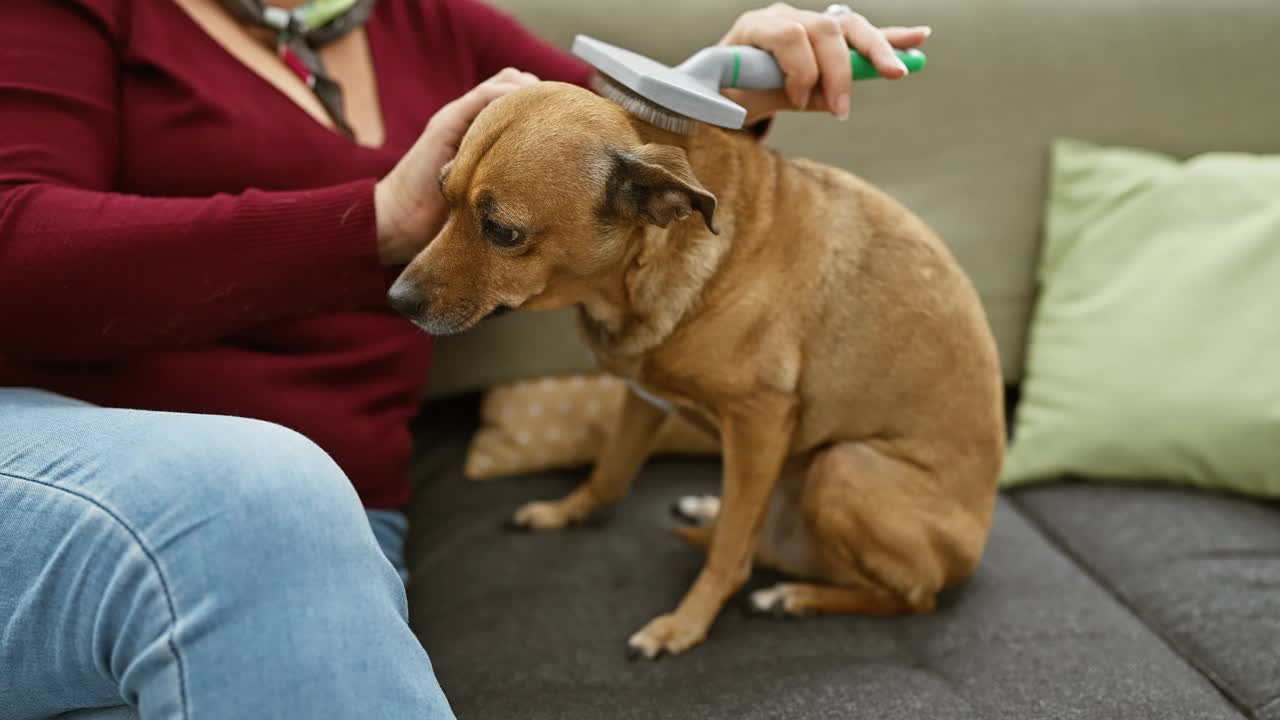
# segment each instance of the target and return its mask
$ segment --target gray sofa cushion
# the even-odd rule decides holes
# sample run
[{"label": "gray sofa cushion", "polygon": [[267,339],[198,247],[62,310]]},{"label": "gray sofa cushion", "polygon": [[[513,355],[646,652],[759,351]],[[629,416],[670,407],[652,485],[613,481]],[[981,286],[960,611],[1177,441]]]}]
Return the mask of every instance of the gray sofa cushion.
[{"label": "gray sofa cushion", "polygon": [[651,617],[674,607],[700,566],[701,555],[667,535],[669,502],[682,493],[715,491],[719,465],[695,460],[651,463],[628,499],[605,525],[556,534],[510,534],[499,527],[522,500],[557,496],[582,479],[578,472],[481,483],[465,481],[461,472],[465,434],[446,439],[434,427],[417,469],[421,484],[411,510],[411,619],[460,718],[465,718],[912,718],[1241,717],[1213,686],[1033,528],[1014,506],[1002,500],[985,562],[971,581],[945,594],[935,615],[886,619],[835,617],[780,621],[748,617],[736,607],[727,608],[705,644],[683,656],[652,663],[625,660],[625,639]]},{"label": "gray sofa cushion", "polygon": [[1236,702],[1262,720],[1280,720],[1280,507],[1230,496],[1192,490],[1079,484],[1021,490],[1012,497],[1031,519],[1114,591],[1115,595]]}]

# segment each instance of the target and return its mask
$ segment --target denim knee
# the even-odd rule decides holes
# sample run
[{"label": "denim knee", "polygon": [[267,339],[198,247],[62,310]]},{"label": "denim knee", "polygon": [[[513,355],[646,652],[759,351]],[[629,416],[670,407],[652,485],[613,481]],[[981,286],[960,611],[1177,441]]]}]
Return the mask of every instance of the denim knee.
[{"label": "denim knee", "polygon": [[272,513],[320,515],[335,512],[355,517],[349,510],[359,510],[358,496],[341,470],[323,450],[299,433],[272,423],[235,417],[151,413],[138,423],[136,449],[117,470],[138,480],[154,479],[156,491],[169,496],[166,501],[198,508],[212,505],[225,510],[247,505]]},{"label": "denim knee", "polygon": [[0,389],[0,414],[7,418],[0,426],[0,470],[61,488],[101,506],[108,512],[146,525],[152,518],[182,516],[188,509],[196,514],[216,508],[227,512],[251,505],[261,513],[319,516],[334,514],[353,522],[359,507],[357,496],[344,474],[324,451],[300,434],[276,424],[246,418],[101,408],[37,391]]},{"label": "denim knee", "polygon": [[174,551],[190,534],[208,549],[201,562],[223,558],[244,572],[244,560],[255,557],[267,568],[287,560],[302,563],[323,559],[328,565],[346,558],[343,547],[363,552],[377,549],[358,496],[343,472],[325,452],[303,435],[275,424],[249,419],[214,416],[150,414],[136,429],[139,452],[131,453],[117,470],[131,482],[148,486],[145,497],[130,491],[135,517],[140,524],[139,534],[156,547]]}]

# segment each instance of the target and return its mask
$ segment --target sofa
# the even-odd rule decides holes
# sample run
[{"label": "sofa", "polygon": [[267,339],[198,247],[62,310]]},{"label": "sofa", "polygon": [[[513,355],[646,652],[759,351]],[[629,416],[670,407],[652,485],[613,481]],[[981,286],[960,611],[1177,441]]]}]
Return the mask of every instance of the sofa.
[{"label": "sofa", "polygon": [[[672,537],[671,501],[682,494],[716,492],[720,468],[715,458],[654,459],[645,467],[630,497],[601,522],[557,534],[513,534],[501,525],[524,500],[560,496],[586,476],[580,468],[475,483],[464,478],[463,462],[484,389],[513,380],[591,371],[593,360],[577,339],[571,312],[508,315],[440,343],[424,409],[415,426],[419,447],[410,517],[411,621],[459,718],[796,718],[1233,718],[1280,719],[1280,505],[1159,482],[1106,483],[1069,478],[1001,493],[984,559],[973,577],[944,593],[935,613],[913,617],[764,619],[727,606],[704,644],[681,656],[648,663],[627,660],[624,642],[633,631],[677,603],[700,567],[702,555]],[[879,24],[932,24],[928,69],[903,83],[866,82],[856,87],[852,119],[791,115],[780,117],[764,141],[785,152],[845,167],[887,190],[927,220],[949,244],[978,287],[999,344],[1011,413],[1016,413],[1044,208],[1047,149],[1055,136],[1150,148],[1181,157],[1212,150],[1280,152],[1280,98],[1273,69],[1280,66],[1280,3],[1275,0],[864,0],[855,6]],[[671,63],[714,41],[749,2],[506,0],[498,3],[551,41],[566,47],[576,33],[589,34]],[[777,580],[758,572],[747,589]]]}]

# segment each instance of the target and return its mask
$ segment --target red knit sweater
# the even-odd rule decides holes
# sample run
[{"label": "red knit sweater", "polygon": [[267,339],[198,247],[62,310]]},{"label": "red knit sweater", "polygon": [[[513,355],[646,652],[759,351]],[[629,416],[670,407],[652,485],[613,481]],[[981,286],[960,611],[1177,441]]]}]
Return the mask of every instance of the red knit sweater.
[{"label": "red knit sweater", "polygon": [[587,69],[573,58],[539,41],[508,17],[474,0],[379,0],[367,29],[388,139],[382,149],[363,148],[321,125],[229,54],[170,0],[4,0],[0,13],[0,386],[35,386],[105,406],[235,415],[274,421],[306,434],[334,457],[370,507],[394,507],[408,499],[409,419],[415,414],[430,360],[430,339],[385,308],[384,294],[394,274],[379,266],[375,254],[374,181],[390,170],[438,108],[507,64],[546,78],[585,83]]}]

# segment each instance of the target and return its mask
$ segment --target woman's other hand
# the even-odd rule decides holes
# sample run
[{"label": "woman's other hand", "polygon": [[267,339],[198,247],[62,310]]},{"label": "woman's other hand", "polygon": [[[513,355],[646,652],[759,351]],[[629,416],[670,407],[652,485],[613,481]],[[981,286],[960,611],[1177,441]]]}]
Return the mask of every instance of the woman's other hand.
[{"label": "woman's other hand", "polygon": [[476,116],[493,101],[520,88],[535,84],[539,79],[533,75],[510,68],[506,68],[439,110],[430,120],[420,137],[389,174],[376,185],[375,206],[378,234],[378,254],[383,263],[391,266],[405,264],[430,242],[444,224],[448,210],[438,187],[439,174],[444,166],[454,157],[465,134]]},{"label": "woman's other hand", "polygon": [[856,12],[826,13],[797,9],[782,2],[769,7],[745,13],[739,17],[721,41],[721,45],[752,45],[771,52],[782,67],[786,80],[785,89],[776,91],[731,91],[725,93],[748,109],[748,122],[760,119],[780,110],[793,109],[827,111],[842,119],[847,118],[850,110],[850,94],[853,82],[849,48],[854,48],[871,60],[883,78],[898,79],[906,76],[908,71],[894,51],[915,48],[923,44],[932,33],[929,27],[878,27]]}]

